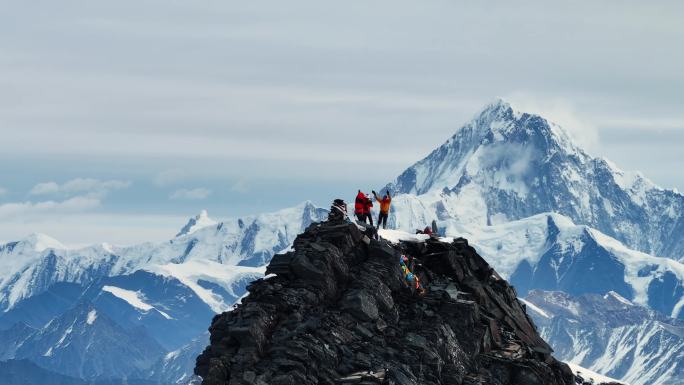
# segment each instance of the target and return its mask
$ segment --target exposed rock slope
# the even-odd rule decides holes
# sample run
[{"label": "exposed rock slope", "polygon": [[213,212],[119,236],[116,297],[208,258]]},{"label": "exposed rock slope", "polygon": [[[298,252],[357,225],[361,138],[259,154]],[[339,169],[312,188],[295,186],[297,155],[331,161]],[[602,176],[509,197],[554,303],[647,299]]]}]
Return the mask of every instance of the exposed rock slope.
[{"label": "exposed rock slope", "polygon": [[[354,225],[336,220],[312,225],[294,241],[294,251],[275,256],[267,271],[277,276],[259,280],[249,286],[249,294],[235,310],[216,316],[211,324],[211,343],[197,360],[196,373],[204,378],[204,384],[320,384],[352,383],[423,384],[575,384],[575,379],[569,368],[552,357],[550,348],[540,337],[513,289],[462,238],[449,243],[432,240],[394,245],[382,240],[370,240]],[[422,295],[406,283],[399,262],[402,253],[415,259],[415,271],[427,291]]]}]

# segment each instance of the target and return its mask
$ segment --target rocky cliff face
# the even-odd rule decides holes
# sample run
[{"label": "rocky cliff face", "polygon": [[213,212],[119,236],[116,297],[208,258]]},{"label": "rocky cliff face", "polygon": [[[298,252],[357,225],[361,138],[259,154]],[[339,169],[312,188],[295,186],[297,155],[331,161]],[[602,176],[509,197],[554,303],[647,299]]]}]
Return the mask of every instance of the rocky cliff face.
[{"label": "rocky cliff face", "polygon": [[[434,239],[393,245],[384,240],[371,240],[354,225],[339,221],[329,221],[311,225],[295,240],[293,251],[274,257],[266,272],[277,275],[256,281],[248,287],[249,294],[235,310],[216,316],[212,323],[210,344],[197,360],[196,373],[203,378],[204,384],[431,384],[504,384],[549,385],[574,384],[576,380],[569,368],[552,357],[550,347],[542,340],[513,288],[494,271],[463,238],[449,243]],[[399,263],[401,255],[409,257],[424,290],[418,290],[406,280]]]}]

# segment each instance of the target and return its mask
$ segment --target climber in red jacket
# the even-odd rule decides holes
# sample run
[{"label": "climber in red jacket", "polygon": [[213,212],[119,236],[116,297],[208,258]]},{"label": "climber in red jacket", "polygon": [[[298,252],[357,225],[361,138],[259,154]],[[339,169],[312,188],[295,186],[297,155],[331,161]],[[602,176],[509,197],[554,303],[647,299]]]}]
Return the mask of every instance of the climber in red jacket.
[{"label": "climber in red jacket", "polygon": [[365,194],[365,198],[364,213],[365,217],[369,222],[372,227],[373,225],[373,221],[371,213],[371,208],[373,207],[373,203],[369,196]]},{"label": "climber in red jacket", "polygon": [[365,215],[366,209],[366,194],[365,194],[359,190],[355,200],[354,213],[359,221],[365,223],[366,213]]}]

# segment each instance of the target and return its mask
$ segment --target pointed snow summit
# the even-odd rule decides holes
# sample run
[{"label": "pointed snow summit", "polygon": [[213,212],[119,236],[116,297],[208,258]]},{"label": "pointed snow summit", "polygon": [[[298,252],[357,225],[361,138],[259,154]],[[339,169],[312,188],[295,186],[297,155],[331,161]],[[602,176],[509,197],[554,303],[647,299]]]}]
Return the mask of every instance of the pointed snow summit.
[{"label": "pointed snow summit", "polygon": [[37,252],[41,252],[48,249],[53,249],[62,250],[67,248],[65,246],[55,239],[47,235],[40,233],[32,233],[23,240],[24,245],[32,250]]},{"label": "pointed snow summit", "polygon": [[176,234],[176,237],[180,237],[182,236],[191,234],[202,228],[215,225],[219,222],[212,219],[208,216],[207,210],[202,210],[199,214],[189,220],[187,224],[182,228],[178,234]]},{"label": "pointed snow summit", "polygon": [[488,105],[467,124],[457,131],[449,140],[426,157],[406,170],[388,187],[396,193],[423,194],[433,189],[454,188],[465,184],[464,177],[473,177],[481,171],[496,170],[500,176],[507,180],[491,181],[518,193],[523,193],[521,186],[515,186],[515,182],[525,176],[531,164],[548,160],[555,155],[573,156],[579,161],[586,161],[589,157],[584,151],[574,144],[565,130],[540,116],[517,111],[507,102],[502,99],[498,99]]},{"label": "pointed snow summit", "polygon": [[[443,220],[454,219],[474,225],[488,225],[516,220],[547,212],[556,212],[571,218],[575,223],[591,226],[639,251],[680,260],[684,259],[684,196],[674,191],[660,188],[638,173],[624,172],[605,159],[592,157],[572,140],[569,134],[561,127],[538,115],[518,111],[502,100],[497,100],[487,106],[442,145],[427,156],[407,169],[386,187],[396,194],[416,194],[421,206],[432,206],[435,212],[430,215]],[[404,220],[397,215],[396,221]]]},{"label": "pointed snow summit", "polygon": [[[11,253],[16,254],[20,254],[24,256],[30,256],[42,253],[47,250],[66,250],[67,247],[55,239],[47,235],[39,233],[33,233],[20,240],[4,244],[0,244],[0,268],[3,263],[1,255]],[[8,263],[13,261],[4,261]]]}]

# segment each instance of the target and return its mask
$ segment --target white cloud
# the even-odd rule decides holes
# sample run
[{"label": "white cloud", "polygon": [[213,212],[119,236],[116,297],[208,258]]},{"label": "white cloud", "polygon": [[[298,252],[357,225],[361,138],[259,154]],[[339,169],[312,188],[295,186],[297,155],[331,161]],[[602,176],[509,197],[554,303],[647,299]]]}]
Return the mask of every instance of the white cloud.
[{"label": "white cloud", "polygon": [[243,180],[237,180],[231,187],[231,191],[241,193],[245,193],[249,191],[249,189],[247,183]]},{"label": "white cloud", "polygon": [[144,242],[161,242],[172,238],[187,221],[187,215],[154,215],[137,212],[129,214],[86,211],[82,212],[54,215],[46,220],[46,216],[38,217],[1,218],[0,223],[0,233],[2,238],[0,243],[19,240],[23,238],[28,234],[37,232],[47,234],[55,238],[68,247],[83,247],[89,244],[105,242],[118,245],[126,245]]},{"label": "white cloud", "polygon": [[49,220],[54,221],[61,221],[67,215],[88,211],[100,207],[103,199],[110,191],[127,188],[132,182],[117,180],[103,180],[88,178],[76,178],[61,184],[54,182],[37,183],[28,193],[35,196],[52,195],[58,198],[34,201],[30,200],[22,202],[11,202],[0,205],[0,220],[26,223],[30,222],[39,223]]},{"label": "white cloud", "polygon": [[180,181],[187,179],[189,175],[185,170],[179,169],[170,169],[159,173],[155,177],[153,181],[155,185],[160,186],[166,186],[171,185]]},{"label": "white cloud", "polygon": [[24,202],[18,202],[8,203],[0,205],[0,219],[17,218],[21,218],[22,220],[40,218],[48,215],[70,213],[86,211],[100,206],[101,202],[98,198],[86,196],[77,196],[61,201],[55,201],[51,200],[47,201],[33,202],[28,201]]},{"label": "white cloud", "polygon": [[4,188],[0,187],[0,196],[2,196],[8,193],[8,190]]},{"label": "white cloud", "polygon": [[202,200],[207,198],[211,195],[212,191],[208,189],[204,188],[195,188],[193,189],[179,189],[174,192],[170,195],[170,199],[174,199],[175,200],[179,199],[190,200]]},{"label": "white cloud", "polygon": [[684,126],[684,119],[670,118],[643,118],[624,116],[626,117],[599,117],[597,123],[601,126],[616,127],[622,129],[646,130],[653,131],[664,131],[681,130]]},{"label": "white cloud", "polygon": [[[621,8],[607,2],[584,2],[559,9],[540,6],[541,2],[501,2],[494,8],[483,2],[426,2],[419,7],[408,1],[326,5],[314,1],[274,2],[268,8],[255,2],[212,2],[200,8],[189,2],[168,2],[160,19],[158,2],[123,1],[103,12],[99,7],[83,7],[77,2],[46,2],[40,14],[27,2],[13,2],[8,11],[16,22],[0,24],[0,33],[14,39],[3,47],[3,56],[22,60],[0,60],[0,120],[3,142],[4,175],[51,175],[35,182],[63,182],[72,177],[66,170],[82,167],[85,158],[94,176],[111,175],[130,163],[131,180],[149,180],[137,193],[151,195],[147,188],[161,185],[163,203],[133,198],[119,203],[126,212],[167,211],[168,195],[178,188],[201,186],[217,191],[244,177],[252,193],[241,202],[226,202],[228,211],[241,211],[267,201],[272,205],[287,205],[305,189],[309,198],[327,201],[332,186],[365,184],[375,186],[384,184],[445,141],[492,97],[528,89],[538,100],[553,94],[571,100],[576,112],[601,129],[603,151],[593,153],[631,162],[619,164],[624,168],[639,168],[649,175],[664,175],[663,183],[684,189],[684,174],[671,172],[682,151],[675,145],[652,145],[638,151],[610,141],[599,118],[629,115],[632,125],[648,124],[653,118],[668,117],[661,125],[674,128],[682,120],[681,85],[684,78],[684,51],[674,49],[684,36],[681,20],[683,1],[657,7],[645,2]],[[0,182],[12,191],[2,201],[28,188],[6,179]],[[64,200],[66,195],[32,195],[29,200]],[[550,118],[571,130],[576,128],[555,115]],[[188,45],[198,51],[193,55],[178,55]],[[653,160],[653,154],[675,160],[661,164]],[[198,176],[197,171],[212,175],[212,179]],[[128,5],[136,6],[135,14],[126,11]],[[257,188],[268,183],[280,188]],[[516,25],[521,17],[529,23]]]},{"label": "white cloud", "polygon": [[34,186],[29,193],[32,195],[43,195],[60,194],[65,196],[84,195],[92,197],[105,197],[110,191],[127,188],[131,185],[131,181],[111,180],[102,180],[90,178],[77,178],[66,182],[61,185],[55,182],[48,182],[40,183]]},{"label": "white cloud", "polygon": [[29,193],[32,195],[38,195],[53,194],[59,192],[59,185],[54,182],[43,182],[45,183],[40,183],[34,186]]}]

